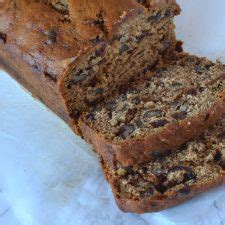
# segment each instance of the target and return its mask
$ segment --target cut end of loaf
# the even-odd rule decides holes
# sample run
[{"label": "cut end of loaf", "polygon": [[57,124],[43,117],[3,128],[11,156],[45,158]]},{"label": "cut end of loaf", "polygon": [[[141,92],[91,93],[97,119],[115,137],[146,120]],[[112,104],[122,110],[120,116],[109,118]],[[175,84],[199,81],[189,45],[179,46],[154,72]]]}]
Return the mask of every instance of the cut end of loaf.
[{"label": "cut end of loaf", "polygon": [[121,209],[130,212],[142,213],[150,211],[157,211],[177,204],[211,187],[213,187],[225,180],[225,119],[223,118],[212,128],[206,131],[200,138],[195,141],[189,142],[168,156],[144,164],[127,167],[119,167],[113,170],[109,168],[103,162],[103,167],[106,173],[107,178],[112,186],[115,196]]},{"label": "cut end of loaf", "polygon": [[172,7],[162,7],[139,15],[135,18],[121,25],[118,32],[107,42],[98,37],[92,41],[93,46],[95,46],[95,50],[87,53],[79,59],[79,63],[69,74],[62,88],[64,98],[67,99],[67,106],[72,117],[76,120],[80,115],[80,113],[95,105],[115,92],[122,86],[127,85],[127,83],[151,69],[161,57],[167,53],[170,49],[175,48],[176,41],[175,40],[173,18],[177,9],[177,4]]}]

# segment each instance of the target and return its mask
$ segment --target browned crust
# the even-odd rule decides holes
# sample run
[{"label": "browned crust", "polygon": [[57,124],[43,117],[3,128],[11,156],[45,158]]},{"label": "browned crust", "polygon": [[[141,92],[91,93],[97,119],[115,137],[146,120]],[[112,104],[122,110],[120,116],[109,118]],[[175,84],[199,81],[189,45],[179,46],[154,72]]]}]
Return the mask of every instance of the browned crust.
[{"label": "browned crust", "polygon": [[64,101],[61,96],[57,90],[53,82],[43,77],[36,78],[39,76],[34,76],[35,72],[33,71],[29,71],[29,68],[23,68],[23,62],[16,64],[12,58],[2,57],[0,50],[0,69],[4,70],[21,85],[29,91],[32,95],[32,96],[36,98],[46,105],[51,110],[68,124],[71,128],[77,135],[81,135],[80,131],[75,122],[69,115],[66,108],[65,109]]},{"label": "browned crust", "polygon": [[[62,15],[44,4],[36,2],[30,2],[25,0],[15,1],[5,0],[0,3],[0,65],[15,79],[35,96],[45,104],[72,127],[77,134],[77,126],[72,124],[65,104],[58,87],[61,77],[74,59],[74,56],[79,56],[81,45],[73,38],[68,38],[68,33],[72,34],[73,26],[68,24],[64,25],[58,21],[64,17]],[[46,33],[57,26],[57,42],[50,44],[45,44],[48,37]]]},{"label": "browned crust", "polygon": [[115,142],[106,139],[102,134],[98,133],[83,121],[80,118],[79,126],[86,141],[87,141],[93,145],[93,147],[97,152],[110,167],[114,168],[118,162],[122,166],[128,166],[145,162],[152,160],[154,155],[157,153],[164,154],[169,151],[175,149],[184,143],[195,138],[199,136],[208,128],[215,124],[218,119],[225,113],[225,94],[223,93],[216,103],[212,107],[196,116],[192,118],[186,119],[176,123],[171,124],[164,128],[160,131],[156,133],[142,137],[137,138],[132,140],[128,140],[119,142]]},{"label": "browned crust", "polygon": [[[77,29],[79,34],[84,40],[88,40],[92,39],[97,36],[101,37],[108,40],[117,32],[120,25],[126,21],[131,19],[140,14],[149,10],[153,10],[158,7],[164,7],[169,5],[176,6],[177,10],[176,9],[175,14],[179,14],[180,9],[175,0],[147,0],[146,4],[140,3],[136,0],[120,0],[118,5],[118,2],[114,0],[100,0],[96,1],[90,0],[68,0],[68,4],[70,13],[71,20],[76,22]],[[102,28],[91,26],[87,22],[87,20],[96,20],[100,13],[105,25]]]},{"label": "browned crust", "polygon": [[116,202],[118,206],[121,210],[125,212],[129,212],[141,214],[149,212],[155,212],[163,210],[180,204],[196,196],[197,195],[222,184],[225,183],[225,175],[224,171],[221,171],[220,176],[216,179],[210,181],[206,183],[199,184],[199,185],[195,184],[189,185],[189,193],[184,194],[176,192],[168,192],[163,195],[155,196],[152,198],[144,198],[137,200],[125,198],[120,197],[116,183],[110,175],[108,165],[104,163],[100,156],[100,162],[106,179],[109,183],[112,189],[113,194]]},{"label": "browned crust", "polygon": [[45,104],[54,112],[59,116],[65,121],[68,122],[69,120],[68,116],[63,109],[62,102],[62,100],[59,94],[56,89],[55,84],[54,82],[49,79],[49,80],[46,78],[41,76],[37,76],[40,75],[34,71],[30,70],[32,68],[26,67],[28,66],[24,64],[24,62],[18,59],[14,59],[12,56],[7,54],[0,49],[0,64],[2,68],[6,71],[16,80],[23,86],[32,93],[33,96],[37,98]]},{"label": "browned crust", "polygon": [[148,212],[155,212],[159,211],[175,206],[184,202],[194,197],[199,194],[204,192],[223,183],[225,183],[225,176],[221,176],[216,180],[214,180],[209,183],[200,185],[194,185],[190,186],[190,193],[186,194],[186,195],[178,193],[174,193],[171,195],[165,196],[165,198],[161,199],[142,199],[139,201],[136,200],[119,198],[118,195],[114,194],[115,199],[118,206],[122,211],[127,212],[131,212],[140,214]]}]

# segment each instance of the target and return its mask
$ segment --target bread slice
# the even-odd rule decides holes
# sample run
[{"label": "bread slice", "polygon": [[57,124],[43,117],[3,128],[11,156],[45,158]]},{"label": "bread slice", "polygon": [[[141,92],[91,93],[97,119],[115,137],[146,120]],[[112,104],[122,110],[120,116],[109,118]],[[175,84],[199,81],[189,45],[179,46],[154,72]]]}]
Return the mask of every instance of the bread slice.
[{"label": "bread slice", "polygon": [[148,74],[146,78],[130,84],[122,93],[107,100],[102,104],[92,108],[89,113],[85,113],[80,119],[79,125],[84,137],[93,147],[109,166],[113,167],[122,166],[128,166],[145,162],[157,158],[178,147],[187,141],[197,137],[206,129],[214,124],[221,116],[225,111],[225,66],[218,62],[214,63],[204,58],[200,58],[180,53],[178,59],[171,61],[169,65],[165,65]]},{"label": "bread slice", "polygon": [[225,119],[223,118],[212,128],[208,130],[197,140],[189,142],[178,149],[171,154],[162,158],[149,162],[143,164],[130,167],[118,167],[112,171],[102,160],[103,169],[111,186],[117,203],[120,209],[126,212],[143,213],[147,212],[158,211],[178,204],[197,195],[198,194],[218,185],[225,182]]},{"label": "bread slice", "polygon": [[125,0],[118,1],[110,0],[102,0],[98,1],[88,0],[42,0],[38,1],[22,0],[2,0],[0,4],[0,63],[23,85],[77,130],[77,121],[81,112],[85,111],[92,105],[111,95],[118,88],[139,75],[142,69],[147,70],[169,50],[173,48],[176,42],[174,32],[173,17],[181,11],[174,0],[151,1],[151,5],[147,1]]}]

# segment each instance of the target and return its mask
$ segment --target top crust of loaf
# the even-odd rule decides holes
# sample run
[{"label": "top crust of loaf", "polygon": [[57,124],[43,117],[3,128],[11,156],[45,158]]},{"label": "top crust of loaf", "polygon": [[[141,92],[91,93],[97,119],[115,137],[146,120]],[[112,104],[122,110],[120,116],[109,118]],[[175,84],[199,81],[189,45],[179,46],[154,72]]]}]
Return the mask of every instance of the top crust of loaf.
[{"label": "top crust of loaf", "polygon": [[[98,36],[102,38],[110,39],[115,33],[120,24],[131,18],[148,10],[153,10],[159,6],[159,4],[161,8],[164,5],[168,7],[168,4],[172,6],[176,5],[177,9],[176,14],[178,14],[180,10],[176,4],[176,0],[155,0],[145,1],[127,0],[123,0],[118,2],[113,0],[97,0],[99,1],[85,0],[81,1],[75,0],[68,0],[68,6],[70,14],[71,20],[76,21],[77,30],[81,37],[86,40],[90,40]],[[103,26],[93,26],[94,21],[100,22]]]},{"label": "top crust of loaf", "polygon": [[45,76],[49,80],[55,82],[60,79],[60,78],[70,64],[81,54],[81,50],[89,48],[91,46],[86,43],[85,48],[81,41],[76,41],[77,34],[73,23],[64,22],[64,16],[49,6],[43,3],[32,1],[19,0],[17,1],[4,0],[0,5],[0,30],[1,36],[5,35],[5,41],[0,42],[0,47],[2,51],[7,52],[7,54],[11,54],[15,61],[22,60],[30,67],[41,76]]},{"label": "top crust of loaf", "polygon": [[[77,64],[79,56],[89,51],[93,45],[92,40],[96,38],[106,40],[106,34],[111,30],[113,34],[114,28],[119,26],[123,21],[133,17],[144,10],[143,5],[139,4],[135,1],[124,0],[115,6],[115,1],[68,1],[69,15],[62,14],[41,1],[38,2],[26,0],[17,0],[13,1],[5,0],[0,2],[0,27],[1,39],[6,36],[1,42],[1,47],[12,53],[16,57],[21,58],[37,71],[43,74],[47,74],[48,77],[57,80],[66,71],[71,63]],[[108,27],[106,33],[99,24],[99,19],[106,22],[104,26]],[[162,4],[175,4],[175,1],[167,1],[161,0]],[[154,3],[151,7],[156,7],[158,3]]]}]

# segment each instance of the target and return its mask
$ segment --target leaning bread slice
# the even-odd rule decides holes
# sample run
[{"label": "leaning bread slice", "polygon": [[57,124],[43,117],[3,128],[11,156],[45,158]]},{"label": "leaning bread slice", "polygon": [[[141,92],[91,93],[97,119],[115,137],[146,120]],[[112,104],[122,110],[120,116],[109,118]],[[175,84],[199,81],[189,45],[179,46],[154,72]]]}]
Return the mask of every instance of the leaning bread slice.
[{"label": "leaning bread slice", "polygon": [[193,139],[198,136],[217,121],[225,111],[225,99],[224,95],[225,83],[225,66],[218,62],[214,63],[204,58],[182,54],[179,58],[168,65],[157,69],[148,75],[148,77],[132,84],[127,87],[125,92],[108,100],[103,104],[95,107],[88,113],[84,114],[80,120],[79,125],[85,139],[92,144],[97,153],[102,156],[105,162],[112,167],[119,165],[124,166],[128,166],[145,162],[159,157],[176,148],[185,142]]},{"label": "leaning bread slice", "polygon": [[176,205],[205,191],[220,184],[225,182],[225,119],[223,118],[211,129],[206,131],[201,137],[194,141],[188,143],[172,153],[171,155],[143,164],[130,167],[119,167],[113,170],[103,163],[103,168],[114,193],[115,198],[120,209],[127,212],[144,213],[146,212],[157,211]]}]

